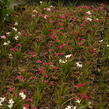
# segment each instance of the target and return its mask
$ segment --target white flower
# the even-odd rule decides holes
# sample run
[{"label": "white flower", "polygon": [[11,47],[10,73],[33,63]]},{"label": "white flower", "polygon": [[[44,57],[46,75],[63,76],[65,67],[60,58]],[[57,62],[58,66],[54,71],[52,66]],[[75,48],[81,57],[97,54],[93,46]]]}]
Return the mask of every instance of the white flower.
[{"label": "white flower", "polygon": [[10,32],[5,33],[8,35],[10,35]]},{"label": "white flower", "polygon": [[18,32],[18,35],[21,35],[21,32]]},{"label": "white flower", "polygon": [[28,109],[25,107],[23,107],[23,109]]},{"label": "white flower", "polygon": [[17,32],[17,28],[13,27],[13,29],[16,33]]},{"label": "white flower", "polygon": [[40,1],[40,5],[41,4],[44,2]]},{"label": "white flower", "polygon": [[39,12],[35,9],[34,8],[33,13],[37,13],[36,14]]},{"label": "white flower", "polygon": [[35,18],[35,15],[32,15],[32,18]]},{"label": "white flower", "polygon": [[72,109],[74,107],[72,106],[68,105],[70,106],[68,106],[64,109]]},{"label": "white flower", "polygon": [[15,36],[15,40],[18,40],[19,36]]},{"label": "white flower", "polygon": [[13,25],[18,26],[18,22],[14,22],[16,23]]},{"label": "white flower", "polygon": [[1,98],[3,97],[0,97],[0,106],[2,106],[2,104],[5,100],[5,97]]},{"label": "white flower", "polygon": [[13,58],[12,54],[9,54],[9,58],[12,59]]},{"label": "white flower", "polygon": [[85,12],[89,15],[93,14],[89,11]]},{"label": "white flower", "polygon": [[25,99],[26,98],[26,94],[25,96],[24,92],[20,92],[22,93],[19,93],[19,97],[20,95],[22,99]]},{"label": "white flower", "polygon": [[48,15],[44,15],[44,19],[47,19]]},{"label": "white flower", "polygon": [[73,55],[71,54],[67,55],[66,54],[65,58],[69,58]]},{"label": "white flower", "polygon": [[81,100],[77,99],[79,100],[76,100],[76,103],[80,104]]},{"label": "white flower", "polygon": [[102,40],[99,41],[100,43],[104,41]]},{"label": "white flower", "polygon": [[76,62],[76,66],[80,68],[84,67],[83,66],[80,62]]},{"label": "white flower", "polygon": [[68,61],[66,60],[59,59],[59,63],[66,63]]},{"label": "white flower", "polygon": [[73,109],[76,109],[76,106],[74,106]]},{"label": "white flower", "polygon": [[106,46],[109,47],[109,44]]},{"label": "white flower", "polygon": [[53,8],[52,4],[50,7],[51,8]]},{"label": "white flower", "polygon": [[10,41],[6,41],[8,42],[4,42],[3,45],[9,45],[10,43]]},{"label": "white flower", "polygon": [[91,21],[92,21],[92,19],[88,17],[87,16],[86,20]]},{"label": "white flower", "polygon": [[13,99],[10,99],[8,103],[10,104],[7,106],[11,109],[12,108],[14,103]]},{"label": "white flower", "polygon": [[97,18],[94,20],[98,21],[100,19]]},{"label": "white flower", "polygon": [[92,109],[92,107],[91,102],[88,102],[88,107],[91,109]]},{"label": "white flower", "polygon": [[8,45],[8,43],[6,42],[4,42],[3,45]]},{"label": "white flower", "polygon": [[51,9],[49,8],[47,8],[47,11],[51,11]]}]

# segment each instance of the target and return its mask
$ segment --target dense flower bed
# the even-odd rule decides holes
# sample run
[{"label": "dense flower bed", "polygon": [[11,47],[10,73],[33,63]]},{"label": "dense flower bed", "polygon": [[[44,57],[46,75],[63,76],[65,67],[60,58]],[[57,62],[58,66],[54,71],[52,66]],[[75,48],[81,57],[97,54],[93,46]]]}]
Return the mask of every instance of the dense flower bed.
[{"label": "dense flower bed", "polygon": [[108,107],[108,85],[108,74],[105,72],[109,72],[108,66],[109,54],[108,52],[109,48],[109,44],[108,31],[105,31],[104,27],[108,25],[107,21],[106,12],[104,9],[105,5],[101,4],[97,7],[91,6],[65,7],[55,7],[49,4],[40,1],[40,5],[36,7],[35,6],[26,8],[22,14],[17,12],[13,15],[14,17],[14,23],[9,26],[8,31],[4,31],[0,36],[0,54],[1,54],[0,58],[1,62],[0,69],[0,107],[2,109],[8,109],[6,108],[15,109],[87,109],[98,109],[104,107],[101,109],[107,109]]}]

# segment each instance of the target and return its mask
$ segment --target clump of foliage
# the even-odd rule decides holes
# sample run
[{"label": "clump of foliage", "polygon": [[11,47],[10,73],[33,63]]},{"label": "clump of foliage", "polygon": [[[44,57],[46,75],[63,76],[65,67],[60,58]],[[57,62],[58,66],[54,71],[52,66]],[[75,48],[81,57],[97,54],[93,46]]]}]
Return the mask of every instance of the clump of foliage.
[{"label": "clump of foliage", "polygon": [[10,16],[11,12],[12,11],[10,7],[10,2],[11,4],[12,0],[0,0],[0,19],[1,23],[5,23],[5,22],[9,21]]}]

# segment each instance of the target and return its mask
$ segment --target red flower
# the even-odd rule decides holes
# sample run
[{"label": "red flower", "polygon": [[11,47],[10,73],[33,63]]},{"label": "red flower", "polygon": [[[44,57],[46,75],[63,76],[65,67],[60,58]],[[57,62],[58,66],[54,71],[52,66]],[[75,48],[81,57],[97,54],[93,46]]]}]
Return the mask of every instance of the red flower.
[{"label": "red flower", "polygon": [[80,88],[86,85],[83,83],[81,83],[76,85],[77,88]]},{"label": "red flower", "polygon": [[59,48],[62,49],[67,45],[65,43],[61,45],[60,44]]},{"label": "red flower", "polygon": [[93,47],[91,45],[89,48],[89,52],[92,53],[94,53],[95,52]]},{"label": "red flower", "polygon": [[28,33],[26,32],[24,32],[23,35],[24,37],[28,37]]},{"label": "red flower", "polygon": [[64,30],[64,28],[59,28],[59,30]]},{"label": "red flower", "polygon": [[58,39],[56,39],[56,42],[60,42],[60,40]]},{"label": "red flower", "polygon": [[32,57],[36,57],[38,55],[34,52],[28,52],[28,54]]},{"label": "red flower", "polygon": [[70,13],[66,13],[67,18],[68,17],[72,15]]},{"label": "red flower", "polygon": [[80,97],[84,99],[84,100],[88,100],[90,98],[88,96],[84,94],[80,94]]},{"label": "red flower", "polygon": [[55,53],[55,56],[63,56],[65,54],[63,53]]},{"label": "red flower", "polygon": [[17,48],[10,48],[10,51],[15,52],[19,51],[18,50]]},{"label": "red flower", "polygon": [[77,43],[80,48],[82,45],[82,44],[83,43],[79,42]]},{"label": "red flower", "polygon": [[53,39],[57,39],[57,36],[53,34],[52,34],[49,36]]},{"label": "red flower", "polygon": [[44,67],[41,67],[38,69],[41,74],[45,74],[46,72]]},{"label": "red flower", "polygon": [[39,64],[44,62],[40,60],[37,60],[36,63],[40,63]]},{"label": "red flower", "polygon": [[23,44],[19,43],[15,46],[20,47],[22,47],[22,45]]},{"label": "red flower", "polygon": [[18,96],[20,94],[17,92],[13,95]]},{"label": "red flower", "polygon": [[64,19],[65,17],[66,16],[61,16],[63,15],[59,16],[60,19]]},{"label": "red flower", "polygon": [[49,52],[54,52],[54,49],[49,49]]},{"label": "red flower", "polygon": [[52,69],[55,70],[60,69],[58,67],[54,66],[52,66]]}]

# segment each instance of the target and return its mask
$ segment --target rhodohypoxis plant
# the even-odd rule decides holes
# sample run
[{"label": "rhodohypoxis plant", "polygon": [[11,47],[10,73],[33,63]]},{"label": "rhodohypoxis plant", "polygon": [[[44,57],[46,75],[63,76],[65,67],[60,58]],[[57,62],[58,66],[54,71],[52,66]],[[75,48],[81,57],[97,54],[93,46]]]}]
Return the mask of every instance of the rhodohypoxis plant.
[{"label": "rhodohypoxis plant", "polygon": [[[1,79],[0,81],[2,88],[0,88],[0,93],[6,97],[0,97],[0,104],[3,108],[7,107],[12,108],[32,109],[43,108],[71,109],[86,108],[92,108],[91,99],[93,102],[93,96],[90,94],[95,95],[95,89],[97,90],[98,87],[93,82],[94,79],[98,79],[100,75],[95,76],[94,74],[98,71],[105,76],[105,72],[107,72],[107,67],[102,65],[103,60],[108,60],[108,53],[107,51],[109,47],[108,38],[104,39],[100,36],[99,38],[100,31],[102,31],[105,18],[104,14],[103,5],[99,6],[96,8],[93,6],[64,7],[57,7],[53,6],[49,3],[42,1],[40,1],[40,4],[36,6],[29,6],[25,7],[25,11],[19,14],[17,11],[14,16],[15,17],[14,21],[7,30],[0,34],[0,45],[1,49],[0,51],[1,55],[0,58],[2,62],[0,72]],[[104,84],[99,83],[100,87],[99,88],[105,88]],[[73,97],[78,97],[78,99],[74,100]],[[101,80],[107,77],[102,76]],[[95,98],[99,98],[97,94]],[[9,89],[7,92],[7,87]]]}]

